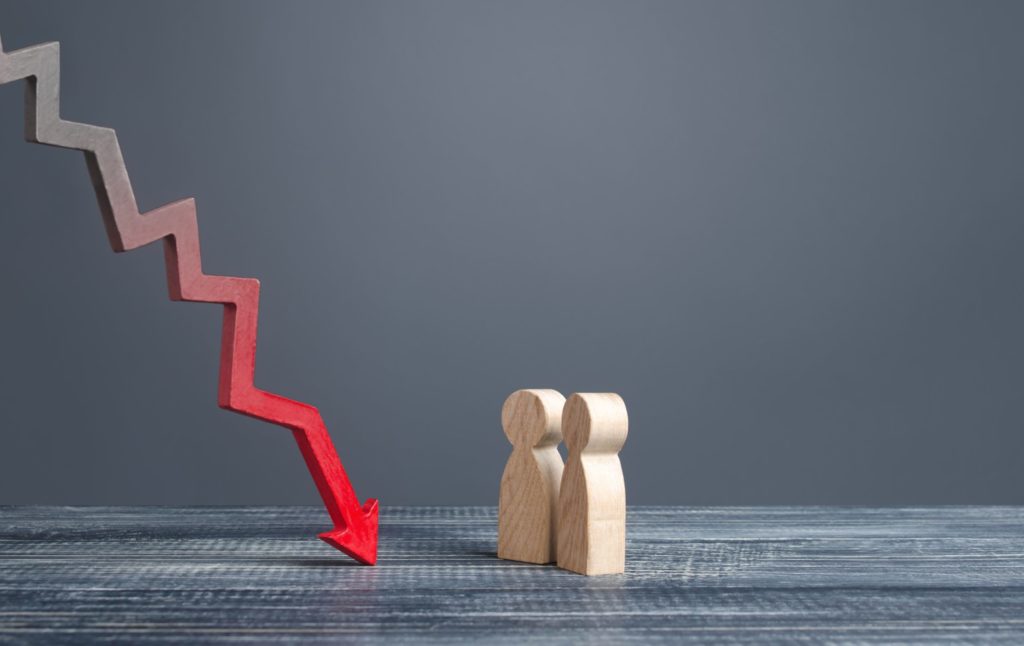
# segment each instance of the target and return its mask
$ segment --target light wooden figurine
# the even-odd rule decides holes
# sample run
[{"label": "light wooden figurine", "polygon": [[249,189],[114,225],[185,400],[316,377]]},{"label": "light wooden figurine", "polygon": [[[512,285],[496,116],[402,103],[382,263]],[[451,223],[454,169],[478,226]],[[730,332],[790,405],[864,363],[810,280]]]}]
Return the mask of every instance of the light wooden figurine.
[{"label": "light wooden figurine", "polygon": [[556,560],[557,536],[557,510],[563,463],[557,449],[562,437],[560,427],[565,397],[554,389],[518,390],[508,397],[502,408],[502,423],[505,433],[514,448],[507,462],[500,485],[498,533],[498,558],[541,564],[551,563]]},{"label": "light wooden figurine", "polygon": [[563,409],[562,429],[569,452],[560,487],[557,563],[560,568],[587,575],[622,573],[625,568],[625,514],[626,510],[624,478],[618,454],[627,438],[628,418],[625,403],[619,395],[612,393],[578,393],[570,396]]}]

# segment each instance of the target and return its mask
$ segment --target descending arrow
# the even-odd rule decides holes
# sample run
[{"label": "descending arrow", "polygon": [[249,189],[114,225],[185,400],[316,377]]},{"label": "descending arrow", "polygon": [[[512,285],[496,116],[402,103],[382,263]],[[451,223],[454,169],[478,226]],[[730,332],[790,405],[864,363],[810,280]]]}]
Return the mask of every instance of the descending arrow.
[{"label": "descending arrow", "polygon": [[202,272],[195,200],[185,199],[140,215],[115,130],[60,119],[59,43],[53,42],[5,53],[0,42],[0,85],[26,79],[26,139],[36,143],[84,151],[110,243],[115,252],[127,251],[163,239],[170,299],[224,304],[218,395],[218,406],[291,429],[335,527],[318,537],[366,565],[377,562],[378,502],[372,498],[361,506],[316,407],[255,388],[254,379],[259,293],[258,279],[208,275]]}]

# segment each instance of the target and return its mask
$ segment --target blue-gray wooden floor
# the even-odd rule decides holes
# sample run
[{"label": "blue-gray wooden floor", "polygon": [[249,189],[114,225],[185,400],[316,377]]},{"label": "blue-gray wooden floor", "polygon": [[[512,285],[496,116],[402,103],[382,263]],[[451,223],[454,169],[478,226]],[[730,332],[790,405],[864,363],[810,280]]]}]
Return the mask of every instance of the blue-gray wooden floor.
[{"label": "blue-gray wooden floor", "polygon": [[360,567],[314,538],[329,525],[322,510],[309,508],[97,508],[0,507],[0,641],[52,643],[118,638],[133,643],[162,640],[201,642],[232,638],[247,641],[317,640],[335,642],[644,642],[913,642],[970,641],[1024,644],[1024,508],[835,509],[831,508],[633,508],[629,513],[627,571],[624,575],[587,578],[546,566],[515,564],[495,558],[496,522],[494,508],[382,508],[379,566]]}]

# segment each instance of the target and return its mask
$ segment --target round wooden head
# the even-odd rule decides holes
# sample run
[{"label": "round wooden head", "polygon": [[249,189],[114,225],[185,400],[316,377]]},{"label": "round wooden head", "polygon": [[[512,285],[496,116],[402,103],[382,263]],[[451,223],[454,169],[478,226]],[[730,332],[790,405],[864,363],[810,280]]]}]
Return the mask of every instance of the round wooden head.
[{"label": "round wooden head", "polygon": [[566,400],[558,391],[547,389],[526,389],[514,392],[506,400],[502,409],[502,423],[506,436],[514,446],[538,447],[543,446],[556,445],[562,440],[561,427],[562,408]]},{"label": "round wooden head", "polygon": [[628,430],[628,416],[624,400],[616,393],[575,393],[569,397],[563,409],[562,422],[561,426],[568,450],[572,453],[618,453],[626,441]]}]

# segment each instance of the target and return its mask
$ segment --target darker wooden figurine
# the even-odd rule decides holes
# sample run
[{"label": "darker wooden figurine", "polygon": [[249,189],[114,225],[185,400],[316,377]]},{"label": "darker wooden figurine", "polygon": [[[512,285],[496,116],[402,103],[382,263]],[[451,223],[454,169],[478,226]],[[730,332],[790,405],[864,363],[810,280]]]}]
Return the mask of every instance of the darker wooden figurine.
[{"label": "darker wooden figurine", "polygon": [[563,464],[557,449],[562,437],[560,427],[565,397],[555,390],[516,390],[505,402],[502,411],[502,426],[514,448],[508,460],[501,480],[499,506],[498,537],[498,557],[505,559],[542,564],[555,562],[557,543],[557,508]]}]

